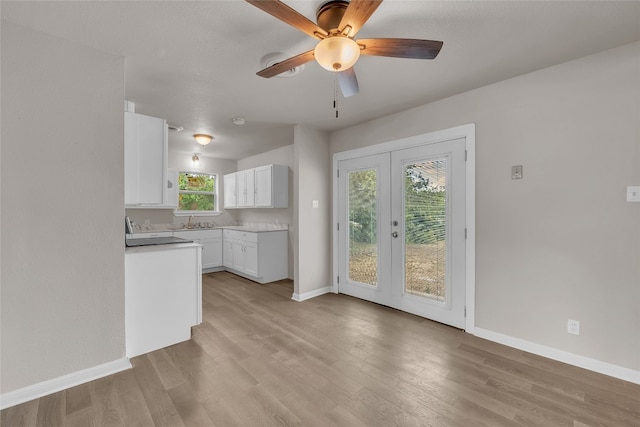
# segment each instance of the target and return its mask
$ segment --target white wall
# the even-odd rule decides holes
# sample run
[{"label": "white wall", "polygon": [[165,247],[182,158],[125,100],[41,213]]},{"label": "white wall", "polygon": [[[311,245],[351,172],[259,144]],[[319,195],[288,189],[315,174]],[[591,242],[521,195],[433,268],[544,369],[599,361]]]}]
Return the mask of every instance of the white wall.
[{"label": "white wall", "polygon": [[[294,299],[305,299],[318,293],[328,292],[332,283],[331,278],[330,241],[331,227],[330,193],[331,173],[329,150],[329,134],[300,125],[296,125],[294,132],[295,137],[294,148],[294,190],[296,202],[294,206],[294,216],[297,220],[297,233],[293,250],[297,254],[294,271]],[[317,200],[320,207],[312,208],[312,201]]]},{"label": "white wall", "polygon": [[293,171],[294,151],[293,144],[267,152],[246,158],[238,160],[238,170],[243,170],[271,164],[285,165],[289,167],[289,208],[263,209],[241,209],[235,210],[239,223],[276,223],[289,225],[288,264],[289,269],[288,278],[294,279],[294,253],[293,249],[295,232],[293,211],[294,200],[293,185]]},{"label": "white wall", "polygon": [[124,237],[123,230],[124,200],[123,143],[124,59],[82,47],[3,21],[1,31],[2,139],[1,176],[1,339],[1,392],[5,393],[124,358],[125,352],[124,299]]},{"label": "white wall", "polygon": [[[634,43],[482,88],[343,130],[331,135],[331,153],[470,123],[476,123],[476,326],[482,330],[635,371],[640,371],[640,204],[625,202],[625,186],[640,185],[640,43]],[[567,321],[571,318],[581,321],[580,336],[567,335]],[[511,165],[524,165],[524,180],[510,180]]]}]

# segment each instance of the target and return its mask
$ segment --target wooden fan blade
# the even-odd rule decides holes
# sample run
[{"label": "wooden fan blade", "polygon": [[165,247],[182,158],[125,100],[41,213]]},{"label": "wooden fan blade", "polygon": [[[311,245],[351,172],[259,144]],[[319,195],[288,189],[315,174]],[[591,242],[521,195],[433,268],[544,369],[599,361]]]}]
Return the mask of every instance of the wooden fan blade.
[{"label": "wooden fan blade", "polygon": [[290,25],[312,37],[317,39],[321,39],[328,34],[325,30],[321,28],[307,18],[285,4],[278,0],[245,0],[249,3],[255,6],[278,19]]},{"label": "wooden fan blade", "polygon": [[375,39],[360,39],[356,40],[361,47],[361,55],[381,56],[403,58],[426,59],[433,59],[438,55],[444,42],[438,41],[411,39],[381,38]]},{"label": "wooden fan blade", "polygon": [[311,50],[290,58],[289,58],[264,69],[256,73],[257,75],[262,77],[267,78],[273,77],[296,67],[304,64],[314,59],[314,52],[315,51]]},{"label": "wooden fan blade", "polygon": [[355,73],[354,66],[348,69],[337,73],[338,82],[342,93],[345,98],[355,95],[359,92],[359,88],[357,78]]},{"label": "wooden fan blade", "polygon": [[345,33],[349,37],[353,38],[382,2],[382,0],[351,0],[340,22],[339,27],[340,32]]}]

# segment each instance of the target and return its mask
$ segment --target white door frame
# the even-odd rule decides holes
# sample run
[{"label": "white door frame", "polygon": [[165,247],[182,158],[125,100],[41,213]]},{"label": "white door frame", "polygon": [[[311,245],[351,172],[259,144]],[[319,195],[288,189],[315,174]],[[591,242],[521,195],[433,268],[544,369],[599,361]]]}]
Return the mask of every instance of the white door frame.
[{"label": "white door frame", "polygon": [[333,237],[332,241],[333,257],[332,273],[333,277],[333,292],[338,293],[338,284],[337,280],[339,264],[338,235],[337,225],[339,221],[338,202],[338,161],[387,152],[399,149],[409,148],[421,145],[431,144],[465,137],[466,157],[465,167],[466,173],[465,217],[467,234],[465,255],[466,283],[465,292],[466,306],[465,331],[474,335],[475,323],[475,124],[468,124],[452,128],[428,133],[342,152],[334,153],[333,158],[333,212],[332,217]]}]

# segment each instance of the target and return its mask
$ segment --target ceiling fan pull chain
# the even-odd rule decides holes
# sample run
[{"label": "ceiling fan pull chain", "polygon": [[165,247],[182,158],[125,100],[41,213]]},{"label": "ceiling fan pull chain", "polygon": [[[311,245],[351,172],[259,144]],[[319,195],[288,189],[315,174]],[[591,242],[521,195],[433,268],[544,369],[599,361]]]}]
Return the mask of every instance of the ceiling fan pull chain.
[{"label": "ceiling fan pull chain", "polygon": [[337,77],[337,73],[334,73],[334,96],[333,105],[335,112],[335,117],[336,119],[339,117],[338,104],[338,100],[337,102],[338,97],[337,92],[338,88]]}]

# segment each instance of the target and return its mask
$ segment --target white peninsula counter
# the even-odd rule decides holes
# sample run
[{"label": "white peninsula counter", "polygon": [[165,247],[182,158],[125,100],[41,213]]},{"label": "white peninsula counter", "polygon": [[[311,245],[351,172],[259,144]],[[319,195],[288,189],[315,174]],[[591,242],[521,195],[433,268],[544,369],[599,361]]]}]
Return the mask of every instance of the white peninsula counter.
[{"label": "white peninsula counter", "polygon": [[131,247],[125,249],[125,309],[126,353],[127,357],[132,357],[159,349],[191,338],[191,327],[202,323],[202,284],[201,245],[196,243],[180,243],[163,245]]}]

